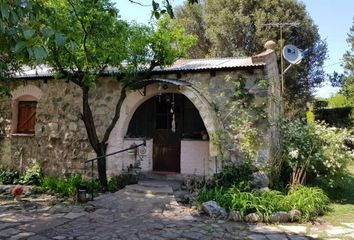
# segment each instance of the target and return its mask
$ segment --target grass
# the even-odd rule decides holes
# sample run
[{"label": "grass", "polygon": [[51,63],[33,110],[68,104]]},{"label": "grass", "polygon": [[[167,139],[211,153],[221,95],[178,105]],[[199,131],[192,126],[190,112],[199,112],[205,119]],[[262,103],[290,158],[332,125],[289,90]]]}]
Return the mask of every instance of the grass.
[{"label": "grass", "polygon": [[348,170],[349,174],[339,183],[337,188],[331,191],[329,191],[329,195],[332,201],[331,208],[333,210],[321,218],[328,223],[335,225],[339,225],[346,222],[354,222],[354,161],[349,165]]}]

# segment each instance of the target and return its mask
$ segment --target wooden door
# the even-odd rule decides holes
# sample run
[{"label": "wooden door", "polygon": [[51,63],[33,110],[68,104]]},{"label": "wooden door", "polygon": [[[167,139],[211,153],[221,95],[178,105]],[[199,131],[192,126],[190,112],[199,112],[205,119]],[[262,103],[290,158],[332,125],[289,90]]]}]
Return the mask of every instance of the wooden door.
[{"label": "wooden door", "polygon": [[20,133],[25,133],[30,134],[35,133],[35,126],[36,108],[37,102],[33,101],[20,101],[18,107],[18,119],[17,132]]},{"label": "wooden door", "polygon": [[[156,118],[154,134],[153,139],[154,144],[153,151],[153,171],[180,172],[180,164],[181,122],[181,96],[176,94],[164,94],[156,97],[155,106],[155,114]],[[175,118],[175,131],[172,131],[172,125],[173,115]],[[170,110],[173,109],[173,112]]]}]

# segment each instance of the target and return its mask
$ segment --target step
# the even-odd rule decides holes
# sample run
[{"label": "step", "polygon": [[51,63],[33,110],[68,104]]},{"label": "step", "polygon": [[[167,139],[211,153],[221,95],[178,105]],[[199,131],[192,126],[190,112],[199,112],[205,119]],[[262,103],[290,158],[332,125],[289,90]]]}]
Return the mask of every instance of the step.
[{"label": "step", "polygon": [[142,186],[149,187],[159,188],[164,187],[170,187],[172,186],[168,183],[170,182],[165,181],[151,180],[141,180],[143,181],[139,181],[138,184]]},{"label": "step", "polygon": [[140,185],[141,184],[134,184],[132,185],[128,185],[124,188],[128,191],[132,192],[136,192],[145,194],[160,195],[173,195],[173,192],[172,187],[168,186],[169,187],[164,186],[156,187]]}]

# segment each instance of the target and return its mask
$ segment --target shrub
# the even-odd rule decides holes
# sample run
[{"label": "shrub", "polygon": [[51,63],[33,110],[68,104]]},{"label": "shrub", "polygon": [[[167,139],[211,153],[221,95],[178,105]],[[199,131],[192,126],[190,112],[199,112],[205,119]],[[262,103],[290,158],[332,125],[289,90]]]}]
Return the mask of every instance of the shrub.
[{"label": "shrub", "polygon": [[227,189],[222,187],[210,189],[204,189],[199,192],[197,196],[197,203],[200,204],[207,201],[214,200],[221,206],[229,210],[239,211],[242,217],[250,213],[261,213],[266,222],[271,214],[272,213],[278,211],[288,211],[294,209],[300,210],[303,214],[303,220],[307,220],[323,214],[329,210],[329,200],[328,198],[321,189],[302,186],[290,189],[287,195],[285,195],[278,191],[269,191],[265,192],[257,191],[252,191],[244,192],[233,186]]},{"label": "shrub", "polygon": [[[305,183],[306,178],[310,182],[319,177],[325,178],[329,184],[333,176],[344,171],[346,164],[351,158],[351,157],[348,147],[344,144],[345,140],[350,134],[349,130],[330,127],[323,123],[306,124],[306,123],[300,120],[293,120],[293,121],[285,122],[281,125],[282,137],[282,157],[283,155],[285,169],[283,169],[283,174],[290,170],[291,174],[291,183],[293,185]],[[288,175],[286,178],[290,179]]]},{"label": "shrub", "polygon": [[113,192],[114,192],[122,188],[122,183],[119,178],[118,176],[115,176],[108,179],[108,191]]},{"label": "shrub", "polygon": [[65,179],[63,179],[56,177],[48,177],[48,176],[43,178],[41,186],[44,191],[47,191],[59,194],[60,196],[64,196],[68,197],[73,196],[76,194],[76,190],[78,186],[82,184],[87,184],[83,180],[81,175],[77,174]]},{"label": "shrub", "polygon": [[3,184],[15,184],[19,182],[20,176],[19,172],[17,170],[7,169],[4,169],[0,170],[0,182]]},{"label": "shrub", "polygon": [[21,184],[34,185],[40,185],[41,181],[42,173],[41,174],[41,169],[39,165],[34,165],[34,166],[28,169],[23,177],[20,181]]},{"label": "shrub", "polygon": [[309,220],[313,218],[324,214],[329,211],[329,203],[330,203],[329,199],[322,189],[315,187],[298,186],[295,188],[291,188],[288,194],[281,202],[281,208],[287,211],[294,209],[297,209],[301,211],[303,220]]},{"label": "shrub", "polygon": [[219,173],[214,174],[213,178],[207,182],[207,187],[209,188],[222,187],[227,188],[236,185],[240,188],[244,190],[250,190],[250,185],[249,183],[252,178],[252,173],[253,173],[251,164],[247,162],[245,162],[239,165],[235,164],[225,166],[221,172]]}]

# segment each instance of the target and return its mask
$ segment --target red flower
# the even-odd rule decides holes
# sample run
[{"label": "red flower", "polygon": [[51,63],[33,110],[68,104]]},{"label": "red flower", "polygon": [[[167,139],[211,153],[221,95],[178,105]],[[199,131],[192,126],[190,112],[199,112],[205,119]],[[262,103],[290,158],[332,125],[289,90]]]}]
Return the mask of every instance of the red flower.
[{"label": "red flower", "polygon": [[23,192],[23,187],[18,185],[14,188],[13,187],[12,193],[14,197],[20,196]]}]

